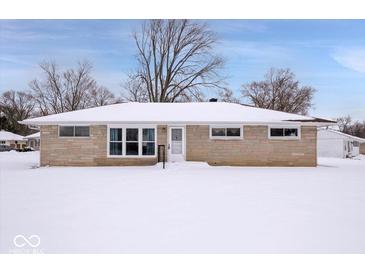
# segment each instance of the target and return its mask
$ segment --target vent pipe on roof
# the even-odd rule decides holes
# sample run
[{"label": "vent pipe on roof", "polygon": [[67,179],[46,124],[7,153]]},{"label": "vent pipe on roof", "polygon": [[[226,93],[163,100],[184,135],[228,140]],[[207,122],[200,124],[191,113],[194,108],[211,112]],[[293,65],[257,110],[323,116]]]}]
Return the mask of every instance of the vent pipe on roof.
[{"label": "vent pipe on roof", "polygon": [[217,102],[219,100],[216,98],[211,98],[210,97],[209,102]]}]

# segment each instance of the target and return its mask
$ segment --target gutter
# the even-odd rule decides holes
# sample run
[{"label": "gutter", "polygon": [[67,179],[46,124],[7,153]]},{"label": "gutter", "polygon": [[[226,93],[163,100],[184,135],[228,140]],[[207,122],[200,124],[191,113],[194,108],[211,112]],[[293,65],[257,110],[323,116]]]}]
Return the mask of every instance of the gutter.
[{"label": "gutter", "polygon": [[209,125],[214,124],[235,125],[239,124],[246,125],[261,125],[265,126],[270,125],[287,125],[289,124],[305,126],[314,126],[319,127],[328,126],[332,126],[336,124],[336,122],[328,120],[322,120],[324,121],[308,120],[292,120],[259,122],[231,121],[193,121],[195,122],[187,121],[71,121],[43,122],[19,121],[18,123],[31,126],[33,125],[37,126],[48,125],[92,125],[131,124],[148,124],[167,125],[171,124],[178,125]]}]

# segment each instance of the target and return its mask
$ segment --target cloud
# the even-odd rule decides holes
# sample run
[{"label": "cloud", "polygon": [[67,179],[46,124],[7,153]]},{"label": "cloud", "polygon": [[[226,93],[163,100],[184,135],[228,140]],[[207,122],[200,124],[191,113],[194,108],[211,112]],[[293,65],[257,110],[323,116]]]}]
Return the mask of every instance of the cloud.
[{"label": "cloud", "polygon": [[290,48],[278,45],[269,45],[265,43],[251,42],[246,42],[229,40],[225,40],[224,42],[219,44],[217,48],[218,52],[228,59],[229,62],[236,63],[243,65],[243,63],[274,65],[275,64],[279,64],[283,65],[288,63],[292,61],[294,53]]},{"label": "cloud", "polygon": [[361,72],[359,73],[365,74],[365,48],[359,47],[357,48],[341,49],[337,49],[333,52],[332,57],[334,60],[343,66],[354,71]]},{"label": "cloud", "polygon": [[48,28],[47,21],[40,20],[44,26],[43,30],[38,27],[34,27],[37,21],[19,20],[0,20],[0,40],[4,43],[21,42],[25,42],[45,40],[52,40],[67,39],[70,37],[64,33],[58,33],[49,31],[47,32],[44,28]]},{"label": "cloud", "polygon": [[4,66],[15,65],[19,65],[23,66],[28,65],[26,66],[30,65],[30,63],[25,61],[23,57],[22,59],[21,56],[7,55],[0,55],[0,67]]}]

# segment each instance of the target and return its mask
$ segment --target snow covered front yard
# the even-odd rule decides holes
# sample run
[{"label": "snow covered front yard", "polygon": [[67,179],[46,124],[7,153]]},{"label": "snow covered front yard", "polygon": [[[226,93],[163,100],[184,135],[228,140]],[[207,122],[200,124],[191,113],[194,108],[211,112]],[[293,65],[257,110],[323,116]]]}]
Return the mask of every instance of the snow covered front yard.
[{"label": "snow covered front yard", "polygon": [[39,248],[45,253],[332,253],[365,253],[365,157],[360,160],[320,159],[318,168],[269,168],[211,167],[202,163],[190,163],[170,164],[164,171],[160,166],[144,167],[118,167],[76,168],[52,167],[37,168],[39,154],[35,152],[24,153],[2,152],[0,156],[0,252],[15,252],[14,237],[20,234],[27,238],[34,234],[40,237]]}]

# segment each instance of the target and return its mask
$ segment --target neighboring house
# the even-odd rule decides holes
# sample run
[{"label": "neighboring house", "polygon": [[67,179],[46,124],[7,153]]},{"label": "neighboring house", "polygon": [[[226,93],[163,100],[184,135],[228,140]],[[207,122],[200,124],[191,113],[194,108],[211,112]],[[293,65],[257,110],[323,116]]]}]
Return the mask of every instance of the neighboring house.
[{"label": "neighboring house", "polygon": [[161,144],[166,148],[168,161],[203,161],[213,165],[266,166],[316,166],[317,162],[316,145],[317,127],[336,124],[333,121],[230,103],[216,102],[206,102],[202,103],[124,103],[98,107],[24,120],[22,124],[39,126],[41,133],[41,165],[70,166],[152,165],[157,162],[158,149]]},{"label": "neighboring house", "polygon": [[27,141],[27,146],[33,148],[35,150],[39,150],[40,146],[40,132],[36,132],[36,133],[23,137],[25,138],[23,139]]},{"label": "neighboring house", "polygon": [[23,136],[10,132],[4,130],[0,130],[0,145],[3,146],[9,147],[13,149],[21,149],[26,146],[26,142],[27,141],[23,140]]},{"label": "neighboring house", "polygon": [[331,157],[346,158],[355,157],[359,155],[360,151],[360,144],[365,144],[365,139],[343,133],[339,131],[331,129],[319,129],[317,135],[318,140],[317,143],[318,157]]}]

